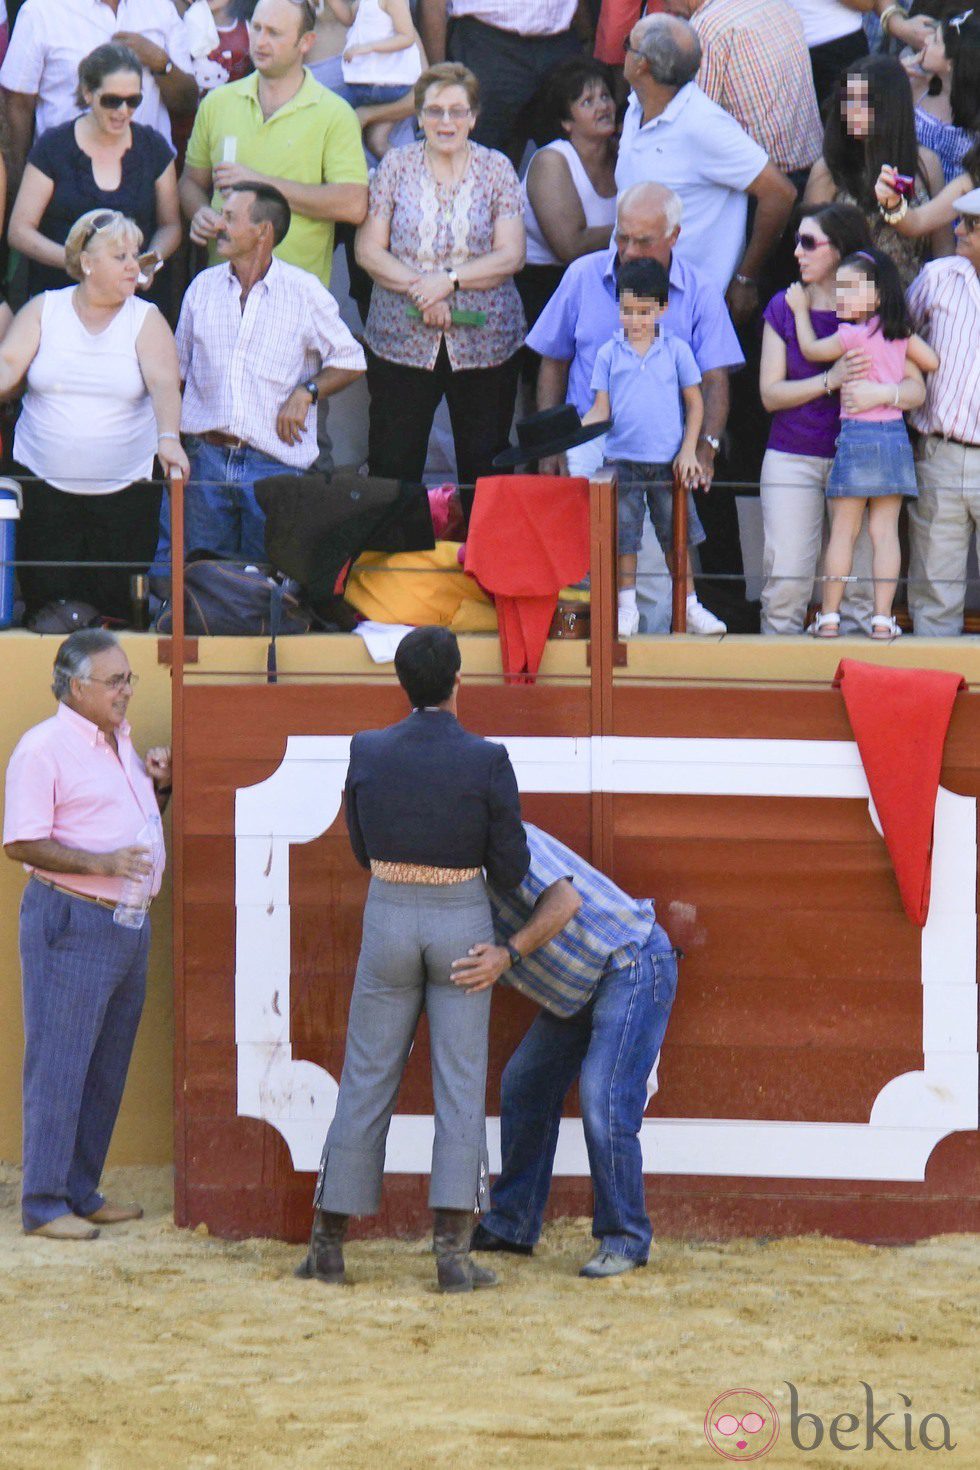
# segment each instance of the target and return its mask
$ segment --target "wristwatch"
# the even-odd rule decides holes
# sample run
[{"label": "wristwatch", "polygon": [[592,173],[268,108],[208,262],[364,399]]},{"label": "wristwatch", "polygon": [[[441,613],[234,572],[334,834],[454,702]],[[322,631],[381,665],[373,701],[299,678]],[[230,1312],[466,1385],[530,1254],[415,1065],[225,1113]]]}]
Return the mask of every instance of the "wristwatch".
[{"label": "wristwatch", "polygon": [[174,62],[168,58],[165,65],[162,69],[153,70],[151,74],[155,77],[164,77],[169,75],[174,69]]},{"label": "wristwatch", "polygon": [[314,379],[310,379],[300,385],[304,390],[310,394],[314,405],[318,402],[319,392],[319,388],[317,383]]},{"label": "wristwatch", "polygon": [[702,432],[700,439],[707,443],[717,455],[720,450],[720,439],[716,436]]},{"label": "wristwatch", "polygon": [[460,283],[457,271],[451,267],[447,269],[446,273],[452,285],[454,292],[458,292],[460,288]]},{"label": "wristwatch", "polygon": [[511,961],[511,969],[521,963],[523,957],[513,944],[508,941],[505,946]]}]

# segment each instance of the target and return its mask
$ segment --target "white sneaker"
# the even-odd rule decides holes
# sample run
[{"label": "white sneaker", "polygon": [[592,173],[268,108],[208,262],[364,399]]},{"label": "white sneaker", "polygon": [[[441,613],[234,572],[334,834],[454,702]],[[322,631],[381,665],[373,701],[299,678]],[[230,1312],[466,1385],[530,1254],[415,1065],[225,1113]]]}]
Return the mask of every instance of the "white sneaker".
[{"label": "white sneaker", "polygon": [[623,638],[630,638],[639,632],[640,616],[637,607],[620,606],[618,610],[618,637]]},{"label": "white sneaker", "polygon": [[696,597],[689,597],[686,604],[687,624],[687,633],[700,636],[727,634],[727,625],[701,604]]}]

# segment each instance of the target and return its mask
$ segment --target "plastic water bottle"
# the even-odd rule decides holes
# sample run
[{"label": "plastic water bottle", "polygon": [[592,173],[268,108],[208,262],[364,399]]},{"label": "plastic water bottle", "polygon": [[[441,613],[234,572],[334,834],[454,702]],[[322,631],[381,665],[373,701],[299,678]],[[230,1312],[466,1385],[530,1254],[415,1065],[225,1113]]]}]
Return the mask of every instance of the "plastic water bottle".
[{"label": "plastic water bottle", "polygon": [[151,870],[139,878],[124,880],[121,896],[113,912],[113,921],[120,926],[136,930],[142,927],[150,903],[153,878],[162,841],[159,819],[149,819],[137,834],[134,845],[148,849]]}]

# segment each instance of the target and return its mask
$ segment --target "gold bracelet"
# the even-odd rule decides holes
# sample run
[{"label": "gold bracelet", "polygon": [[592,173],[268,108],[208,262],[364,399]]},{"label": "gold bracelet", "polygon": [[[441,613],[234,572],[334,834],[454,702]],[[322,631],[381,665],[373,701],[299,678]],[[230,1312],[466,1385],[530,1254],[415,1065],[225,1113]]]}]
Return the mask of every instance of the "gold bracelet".
[{"label": "gold bracelet", "polygon": [[900,13],[904,13],[902,6],[894,3],[887,6],[880,16],[879,19],[882,30],[887,37],[891,35],[889,23],[893,15]]}]

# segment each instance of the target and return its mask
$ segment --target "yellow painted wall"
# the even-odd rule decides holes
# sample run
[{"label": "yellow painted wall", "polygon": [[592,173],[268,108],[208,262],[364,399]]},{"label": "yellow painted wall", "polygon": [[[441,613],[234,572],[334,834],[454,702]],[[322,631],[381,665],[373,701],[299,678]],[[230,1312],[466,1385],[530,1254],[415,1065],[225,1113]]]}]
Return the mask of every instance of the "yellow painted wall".
[{"label": "yellow painted wall", "polygon": [[[162,1164],[172,1160],[172,1033],[171,893],[168,877],[152,911],[153,937],[146,1003],[120,1116],[109,1157],[110,1164]],[[0,1036],[2,1043],[0,1070],[0,1161],[21,1161],[21,1095],[22,1031],[18,945],[18,907],[26,874],[0,852]],[[54,713],[55,703],[50,692],[51,668],[60,639],[6,631],[0,637],[0,765],[5,770],[11,751],[24,731]],[[157,639],[149,635],[127,635],[122,641],[140,683],[129,710],[139,750],[170,740],[170,669],[157,664]],[[169,820],[164,821],[169,841]]]}]

